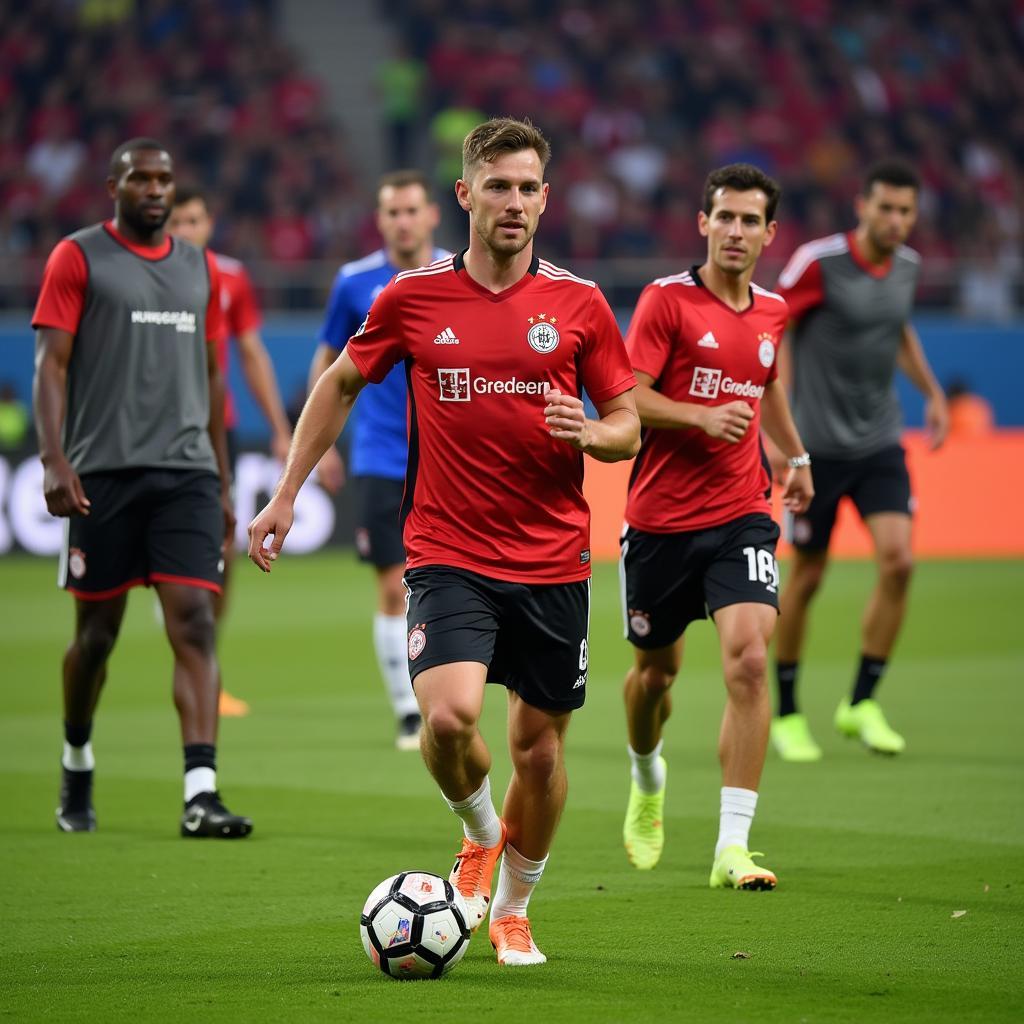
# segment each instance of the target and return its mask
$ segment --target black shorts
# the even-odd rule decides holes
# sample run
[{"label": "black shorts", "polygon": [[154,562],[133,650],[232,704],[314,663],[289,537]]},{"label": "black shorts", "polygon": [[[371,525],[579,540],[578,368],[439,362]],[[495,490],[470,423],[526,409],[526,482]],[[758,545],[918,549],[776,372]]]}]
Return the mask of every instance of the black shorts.
[{"label": "black shorts", "polygon": [[112,598],[135,586],[166,582],[196,586],[220,593],[223,574],[224,519],[220,501],[220,477],[206,470],[135,469],[82,475],[82,487],[91,504],[89,516],[73,516],[66,520],[65,543],[60,559],[59,584],[80,599],[97,601]]},{"label": "black shorts", "polygon": [[903,447],[895,445],[861,458],[844,460],[820,458],[812,454],[812,471],[815,494],[808,511],[798,516],[786,514],[786,539],[800,550],[827,551],[841,498],[850,497],[863,520],[873,514],[885,512],[912,514],[911,486]]},{"label": "black shorts", "polygon": [[396,565],[404,565],[406,558],[402,537],[400,515],[404,489],[404,481],[372,476],[357,476],[352,479],[355,512],[355,543],[359,559],[381,569]]},{"label": "black shorts", "polygon": [[533,707],[559,712],[573,710],[584,704],[588,670],[588,635],[590,596],[590,580],[556,584],[526,584],[496,580],[465,570],[439,566],[427,566],[406,571],[410,676],[414,679],[424,669],[457,662],[477,662],[488,666],[487,681],[503,684]]},{"label": "black shorts", "polygon": [[723,607],[741,603],[762,603],[778,609],[778,571],[775,554],[780,529],[768,515],[751,514],[719,526],[693,531],[664,534],[647,533],[628,526],[622,537],[620,567],[626,637],[636,648],[655,649],[673,645],[691,621],[702,619]]}]

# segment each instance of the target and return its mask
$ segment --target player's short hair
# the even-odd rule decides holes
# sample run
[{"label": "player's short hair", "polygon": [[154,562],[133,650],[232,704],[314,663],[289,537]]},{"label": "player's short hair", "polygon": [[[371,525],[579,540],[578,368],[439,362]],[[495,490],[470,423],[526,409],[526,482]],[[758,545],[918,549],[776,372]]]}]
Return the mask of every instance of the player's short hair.
[{"label": "player's short hair", "polygon": [[733,163],[712,171],[705,180],[703,206],[704,213],[710,215],[713,207],[715,194],[720,188],[727,188],[737,191],[761,190],[766,195],[766,206],[765,211],[766,223],[770,223],[774,218],[782,194],[780,185],[760,168],[748,163]]},{"label": "player's short hair", "polygon": [[875,183],[880,183],[896,187],[910,187],[916,192],[920,190],[920,179],[917,173],[909,163],[899,159],[886,159],[875,163],[868,169],[863,182],[863,193],[865,197],[869,196]]},{"label": "player's short hair", "polygon": [[117,178],[122,170],[122,164],[126,157],[135,152],[151,150],[169,154],[169,150],[159,141],[150,137],[135,137],[120,144],[113,152],[110,159],[109,172],[111,176]]},{"label": "player's short hair", "polygon": [[209,202],[205,191],[201,186],[191,183],[183,185],[177,185],[173,205],[175,207],[183,206],[193,201],[201,201],[208,211],[209,209]]},{"label": "player's short hair", "polygon": [[405,168],[392,171],[383,175],[378,181],[377,190],[378,197],[385,188],[399,189],[414,186],[421,186],[429,202],[433,200],[431,183],[428,176],[420,170],[411,168]]},{"label": "player's short hair", "polygon": [[518,120],[506,117],[491,119],[477,126],[465,137],[463,145],[463,180],[469,181],[481,163],[490,162],[507,153],[515,153],[532,148],[539,157],[543,171],[551,158],[551,146],[540,130],[528,119]]}]

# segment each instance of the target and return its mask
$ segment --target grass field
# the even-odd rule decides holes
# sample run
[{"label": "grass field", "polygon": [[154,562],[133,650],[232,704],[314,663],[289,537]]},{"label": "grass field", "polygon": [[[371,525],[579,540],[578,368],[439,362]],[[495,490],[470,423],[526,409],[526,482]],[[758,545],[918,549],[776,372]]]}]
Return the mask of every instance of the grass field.
[{"label": "grass field", "polygon": [[[630,654],[620,635],[614,567],[596,566],[588,703],[569,731],[570,798],[554,853],[530,911],[549,965],[524,971],[498,968],[482,933],[450,979],[402,985],[373,972],[360,946],[357,914],[368,891],[383,877],[410,866],[447,873],[459,833],[416,755],[398,753],[369,644],[372,579],[347,556],[283,559],[268,580],[242,563],[221,654],[227,685],[254,705],[251,717],[222,724],[219,779],[230,806],[255,817],[252,839],[236,844],[179,840],[181,754],[169,692],[169,656],[145,592],[134,593],[95,729],[97,834],[61,835],[53,824],[61,748],[58,659],[70,633],[71,601],[55,590],[50,562],[0,560],[0,757],[4,812],[0,840],[0,1016],[14,1020],[463,1021],[481,1019],[553,1021],[1018,1021],[1024,1018],[1024,622],[1024,563],[925,563],[918,568],[910,620],[881,695],[893,721],[908,737],[908,753],[895,761],[876,758],[832,733],[829,719],[854,670],[859,612],[872,575],[867,564],[836,565],[819,602],[803,676],[806,708],[827,755],[819,765],[794,766],[769,758],[753,839],[781,880],[772,894],[709,891],[707,878],[717,825],[718,778],[714,747],[723,697],[712,628],[694,627],[665,747],[670,768],[665,857],[655,872],[640,875],[626,862],[619,833],[628,780],[619,685]],[[495,753],[495,788],[507,775],[501,690],[491,688],[484,726]]]}]

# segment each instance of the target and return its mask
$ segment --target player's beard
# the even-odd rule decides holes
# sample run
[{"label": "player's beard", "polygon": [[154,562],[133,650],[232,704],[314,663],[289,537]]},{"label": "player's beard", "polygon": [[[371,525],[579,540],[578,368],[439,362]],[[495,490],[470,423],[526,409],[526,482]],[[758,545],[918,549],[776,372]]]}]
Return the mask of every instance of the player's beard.
[{"label": "player's beard", "polygon": [[531,242],[536,230],[536,223],[531,229],[529,223],[525,224],[522,238],[502,239],[498,238],[499,224],[495,221],[491,230],[489,231],[482,227],[477,227],[477,234],[488,250],[496,256],[510,260],[521,253]]},{"label": "player's beard", "polygon": [[161,231],[164,227],[171,214],[171,209],[169,205],[164,208],[159,218],[149,219],[144,216],[141,207],[135,207],[122,204],[118,212],[121,218],[141,237],[153,236]]}]

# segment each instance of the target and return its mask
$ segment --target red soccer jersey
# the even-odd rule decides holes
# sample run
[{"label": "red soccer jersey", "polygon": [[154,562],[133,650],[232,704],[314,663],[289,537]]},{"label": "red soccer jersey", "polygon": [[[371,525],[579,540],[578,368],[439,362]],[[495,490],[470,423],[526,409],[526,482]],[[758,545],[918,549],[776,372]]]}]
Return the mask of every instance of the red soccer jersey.
[{"label": "red soccer jersey", "polygon": [[261,322],[260,313],[250,279],[242,263],[237,260],[219,253],[212,253],[220,274],[222,306],[224,317],[224,330],[218,342],[218,357],[224,381],[225,405],[225,426],[232,430],[237,424],[237,412],[233,396],[228,383],[229,363],[229,339],[238,339],[244,331],[259,329]]},{"label": "red soccer jersey", "polygon": [[765,385],[777,378],[776,354],[788,316],[787,304],[780,296],[751,284],[751,305],[739,314],[715,297],[701,282],[696,270],[660,279],[645,287],[627,333],[627,347],[634,369],[654,377],[654,388],[675,401],[711,406],[744,399],[756,413],[742,440],[735,444],[711,437],[701,429],[645,429],[641,448],[631,476],[626,511],[626,521],[636,529],[654,533],[682,532],[717,526],[751,513],[770,511],[764,494],[770,483],[760,460],[760,401]]},{"label": "red soccer jersey", "polygon": [[[84,305],[88,280],[88,270],[84,254],[78,244],[69,239],[62,239],[55,247],[48,258],[36,307],[31,321],[33,328],[49,327],[64,331],[72,335],[77,333]],[[217,342],[224,331],[220,298],[220,274],[211,256],[207,253],[207,264],[210,274],[210,295],[205,323],[208,342]],[[174,243],[169,235],[158,247],[142,246],[129,241],[116,230],[113,221],[107,221],[104,226],[111,236],[126,248],[141,258],[155,262],[166,258]]]},{"label": "red soccer jersey", "polygon": [[375,301],[361,331],[348,342],[347,351],[363,376],[377,384],[398,361],[405,360],[410,386],[409,458],[403,507],[404,535],[408,566],[443,565],[467,569],[495,579],[532,583],[571,582],[590,577],[589,510],[583,495],[583,457],[573,446],[551,437],[544,419],[545,393],[550,387],[600,403],[632,389],[635,382],[617,324],[598,287],[535,257],[524,278],[499,294],[489,292],[467,275],[461,254],[397,275]]}]

